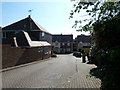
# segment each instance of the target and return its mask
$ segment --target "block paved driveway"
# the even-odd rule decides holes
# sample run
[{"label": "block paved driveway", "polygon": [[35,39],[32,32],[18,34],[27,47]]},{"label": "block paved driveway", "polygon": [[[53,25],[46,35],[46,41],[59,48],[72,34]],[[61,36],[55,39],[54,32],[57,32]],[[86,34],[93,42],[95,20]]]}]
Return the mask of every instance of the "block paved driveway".
[{"label": "block paved driveway", "polygon": [[34,64],[18,68],[6,71],[2,73],[2,84],[3,88],[99,88],[101,85],[101,81],[98,79],[94,77],[90,77],[92,78],[85,76],[89,74],[90,69],[95,68],[95,65],[85,64],[87,63],[81,63],[81,59],[75,57],[71,55],[73,54],[67,54],[65,55],[58,55],[58,57],[56,58],[51,58],[46,61],[40,62],[39,62],[36,64]]}]

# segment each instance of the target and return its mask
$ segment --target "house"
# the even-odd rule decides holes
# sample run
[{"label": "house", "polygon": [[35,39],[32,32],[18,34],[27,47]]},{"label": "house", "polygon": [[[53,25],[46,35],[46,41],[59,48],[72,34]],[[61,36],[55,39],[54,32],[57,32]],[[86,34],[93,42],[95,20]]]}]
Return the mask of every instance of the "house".
[{"label": "house", "polygon": [[73,35],[71,35],[73,34],[69,35],[55,34],[57,35],[52,35],[52,41],[53,51],[56,53],[69,53],[73,52]]},{"label": "house", "polygon": [[73,51],[77,51],[77,46],[78,48],[77,42],[77,38],[73,39]]},{"label": "house", "polygon": [[[2,40],[2,27],[0,25],[0,40]],[[1,42],[0,41],[0,43],[1,43]]]},{"label": "house", "polygon": [[44,59],[49,58],[51,55],[52,34],[51,34],[41,26],[34,21],[29,15],[28,17],[12,24],[4,27],[2,29],[2,68],[6,68],[14,66],[28,63],[41,60]]},{"label": "house", "polygon": [[90,35],[86,35],[80,34],[82,35],[78,35],[76,39],[78,39],[76,41],[77,45],[78,49],[77,47],[78,50],[84,48],[90,48],[91,47],[91,43],[92,39]]},{"label": "house", "polygon": [[51,34],[45,29],[31,18],[30,14],[28,17],[12,24],[4,27],[2,28],[3,36],[3,42],[4,40],[4,39],[9,38],[10,40],[10,38],[15,36],[15,35],[21,31],[26,31],[28,33],[31,38],[31,40],[36,41],[46,41],[51,44],[52,44],[52,34]]}]

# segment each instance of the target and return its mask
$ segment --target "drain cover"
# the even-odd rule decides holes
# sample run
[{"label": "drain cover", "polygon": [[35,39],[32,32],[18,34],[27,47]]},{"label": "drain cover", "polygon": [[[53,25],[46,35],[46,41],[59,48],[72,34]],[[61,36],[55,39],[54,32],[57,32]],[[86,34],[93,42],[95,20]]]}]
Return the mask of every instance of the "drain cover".
[{"label": "drain cover", "polygon": [[58,79],[63,75],[58,73],[54,73],[49,75],[48,74],[48,78],[53,79]]}]

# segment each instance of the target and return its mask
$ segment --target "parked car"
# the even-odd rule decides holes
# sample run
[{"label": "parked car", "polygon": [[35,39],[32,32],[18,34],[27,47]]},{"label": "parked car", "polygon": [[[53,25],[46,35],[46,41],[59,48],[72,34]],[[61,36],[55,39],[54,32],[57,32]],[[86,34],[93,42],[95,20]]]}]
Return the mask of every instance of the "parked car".
[{"label": "parked car", "polygon": [[81,53],[76,51],[77,52],[73,52],[73,56],[80,57],[81,57]]}]

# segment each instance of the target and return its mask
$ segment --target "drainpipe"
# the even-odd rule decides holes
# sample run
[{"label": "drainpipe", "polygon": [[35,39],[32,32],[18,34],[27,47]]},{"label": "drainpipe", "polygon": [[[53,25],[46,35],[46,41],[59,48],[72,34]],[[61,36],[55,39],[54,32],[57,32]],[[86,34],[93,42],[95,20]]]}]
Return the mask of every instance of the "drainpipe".
[{"label": "drainpipe", "polygon": [[44,58],[44,47],[42,47],[42,61]]}]

